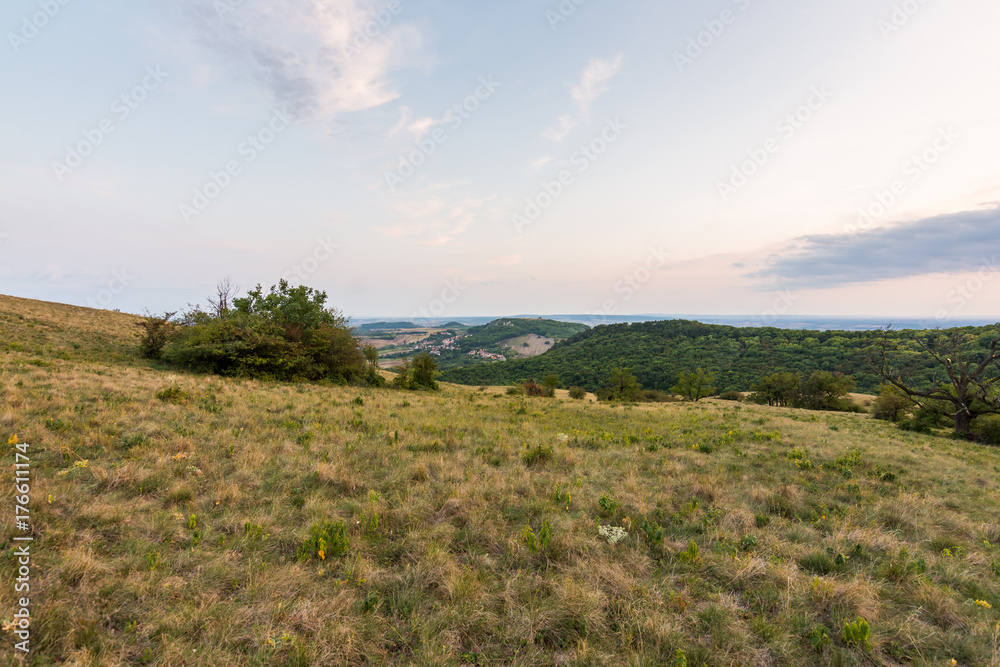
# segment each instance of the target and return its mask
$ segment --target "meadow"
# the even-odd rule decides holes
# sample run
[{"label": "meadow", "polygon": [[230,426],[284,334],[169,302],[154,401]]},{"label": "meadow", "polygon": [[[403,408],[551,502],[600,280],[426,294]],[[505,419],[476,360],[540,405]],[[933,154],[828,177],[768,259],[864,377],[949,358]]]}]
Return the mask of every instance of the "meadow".
[{"label": "meadow", "polygon": [[1000,450],[942,437],[908,433],[862,414],[825,413],[720,401],[633,405],[515,396],[489,389],[444,384],[438,393],[230,379],[172,372],[135,358],[137,317],[0,296],[0,417],[7,469],[14,468],[14,442],[30,443],[33,552],[31,655],[22,663],[15,658],[9,624],[16,600],[12,477],[4,481],[0,587],[4,664],[89,665],[1000,665]]}]

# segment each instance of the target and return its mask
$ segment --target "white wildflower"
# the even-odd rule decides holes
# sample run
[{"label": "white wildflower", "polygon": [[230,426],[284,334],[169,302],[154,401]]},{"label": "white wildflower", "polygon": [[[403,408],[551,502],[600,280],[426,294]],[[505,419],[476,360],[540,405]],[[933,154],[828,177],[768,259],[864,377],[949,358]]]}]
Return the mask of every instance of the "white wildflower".
[{"label": "white wildflower", "polygon": [[599,533],[608,539],[609,544],[614,545],[626,538],[628,534],[625,528],[602,525],[599,528]]}]

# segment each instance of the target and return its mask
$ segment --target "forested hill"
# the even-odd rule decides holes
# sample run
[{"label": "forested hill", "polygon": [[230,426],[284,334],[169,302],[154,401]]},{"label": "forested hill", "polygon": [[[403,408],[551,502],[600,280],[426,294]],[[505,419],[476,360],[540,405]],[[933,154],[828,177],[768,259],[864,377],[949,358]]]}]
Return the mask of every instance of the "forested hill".
[{"label": "forested hill", "polygon": [[[770,328],[741,328],[680,320],[600,326],[580,333],[554,346],[552,350],[539,357],[450,370],[441,375],[444,381],[470,385],[505,384],[556,373],[563,387],[581,386],[591,391],[605,385],[612,369],[620,364],[631,368],[644,388],[666,390],[675,385],[681,372],[701,367],[716,374],[715,385],[720,391],[730,389],[746,391],[762,377],[781,371],[809,373],[817,370],[838,371],[854,376],[858,391],[874,393],[881,382],[865,364],[866,355],[878,336],[878,332],[813,331]],[[921,333],[913,331],[900,331],[891,333],[915,379],[922,384],[931,384],[940,368],[930,356],[920,351],[914,340]],[[1000,335],[1000,325],[987,327],[967,327],[957,330],[969,337],[973,349],[985,348],[992,336]]]}]

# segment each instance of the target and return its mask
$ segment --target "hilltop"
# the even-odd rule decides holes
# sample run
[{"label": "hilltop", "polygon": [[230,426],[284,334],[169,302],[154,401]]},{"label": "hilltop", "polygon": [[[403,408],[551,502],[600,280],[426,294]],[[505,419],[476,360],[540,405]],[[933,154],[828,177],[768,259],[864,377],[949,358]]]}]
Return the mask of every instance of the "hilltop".
[{"label": "hilltop", "polygon": [[[787,665],[1000,665],[1000,449],[907,432],[860,415],[716,402],[614,406],[578,400],[514,397],[450,384],[435,393],[256,381],[175,372],[134,357],[136,316],[0,296],[1,436],[28,445],[31,464],[31,655],[26,665],[590,664]],[[17,576],[11,538],[20,532],[4,523],[0,573],[9,583]],[[0,586],[0,609],[9,642],[15,592]]]}]

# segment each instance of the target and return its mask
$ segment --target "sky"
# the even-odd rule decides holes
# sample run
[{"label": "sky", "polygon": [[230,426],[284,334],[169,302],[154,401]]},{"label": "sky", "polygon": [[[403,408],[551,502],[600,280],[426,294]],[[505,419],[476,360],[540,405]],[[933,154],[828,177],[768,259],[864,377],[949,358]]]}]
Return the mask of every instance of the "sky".
[{"label": "sky", "polygon": [[1000,121],[1000,5],[993,0],[715,0],[508,0],[488,3],[435,0],[7,0],[0,8],[0,293],[130,312],[180,310],[201,303],[225,275],[245,288],[286,280],[327,291],[329,303],[351,317],[439,317],[575,313],[614,315],[657,313],[932,318],[943,324],[967,318],[1000,319]]}]

